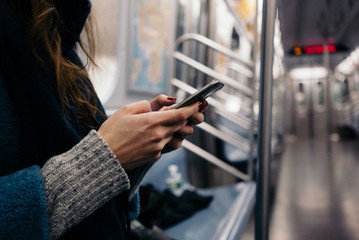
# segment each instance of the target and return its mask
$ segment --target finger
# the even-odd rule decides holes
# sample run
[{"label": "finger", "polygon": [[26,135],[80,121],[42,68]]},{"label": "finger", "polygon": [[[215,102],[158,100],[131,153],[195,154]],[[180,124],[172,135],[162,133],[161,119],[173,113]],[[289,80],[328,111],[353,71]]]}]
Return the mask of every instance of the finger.
[{"label": "finger", "polygon": [[164,153],[172,151],[181,147],[182,143],[185,137],[178,133],[176,133],[172,136],[174,137],[167,143],[162,151]]},{"label": "finger", "polygon": [[186,137],[184,136],[192,135],[194,131],[193,127],[188,125],[186,125],[177,132],[176,135],[177,136]]},{"label": "finger", "polygon": [[150,103],[152,111],[157,111],[161,109],[162,107],[171,105],[175,103],[176,102],[176,98],[170,97],[166,95],[162,94],[160,94],[155,98],[150,101]]},{"label": "finger", "polygon": [[154,112],[151,114],[155,114],[157,118],[159,123],[162,125],[167,125],[178,124],[179,122],[183,122],[190,118],[193,114],[197,113],[199,109],[199,107],[198,103],[197,103],[192,104],[192,105],[178,109],[176,109],[169,111],[164,111]]},{"label": "finger", "polygon": [[142,101],[141,101],[129,104],[124,106],[122,109],[127,112],[133,114],[137,114],[150,112],[152,111],[151,106],[149,102],[145,100],[144,100]]},{"label": "finger", "polygon": [[172,109],[175,105],[176,104],[171,104],[173,105],[167,106],[162,107],[159,111],[166,111]]},{"label": "finger", "polygon": [[184,138],[174,138],[165,146],[164,150],[174,150],[180,148],[182,144]]},{"label": "finger", "polygon": [[208,102],[205,100],[203,100],[200,105],[199,110],[200,113],[202,113],[206,110],[208,106]]},{"label": "finger", "polygon": [[199,124],[203,122],[204,120],[204,115],[200,112],[196,112],[198,113],[193,114],[190,119],[191,123],[194,124]]}]

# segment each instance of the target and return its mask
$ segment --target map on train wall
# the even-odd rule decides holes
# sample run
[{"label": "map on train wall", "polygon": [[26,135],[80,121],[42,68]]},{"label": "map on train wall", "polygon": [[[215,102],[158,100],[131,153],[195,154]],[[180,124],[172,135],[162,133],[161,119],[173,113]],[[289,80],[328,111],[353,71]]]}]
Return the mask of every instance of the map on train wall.
[{"label": "map on train wall", "polygon": [[171,34],[171,13],[172,1],[160,0],[137,0],[133,2],[134,6],[133,17],[132,21],[133,25],[132,42],[132,51],[129,89],[139,91],[154,93],[163,93],[167,91],[169,60],[169,46]]}]

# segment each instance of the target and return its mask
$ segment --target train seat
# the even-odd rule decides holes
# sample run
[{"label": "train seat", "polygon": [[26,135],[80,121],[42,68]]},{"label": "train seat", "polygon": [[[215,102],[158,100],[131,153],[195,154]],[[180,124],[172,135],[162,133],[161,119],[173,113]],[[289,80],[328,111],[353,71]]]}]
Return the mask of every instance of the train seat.
[{"label": "train seat", "polygon": [[[183,240],[190,239],[239,239],[247,223],[253,209],[255,200],[255,192],[256,186],[254,182],[247,181],[229,185],[222,186],[203,189],[196,189],[197,193],[204,196],[212,196],[213,200],[207,208],[199,211],[189,218],[167,229],[166,232],[170,237]],[[184,183],[188,184],[186,175],[185,156],[185,149],[181,148],[173,152],[163,155],[161,159],[153,166],[143,181],[143,185],[151,184],[160,190],[165,190],[165,180],[169,175],[168,170],[168,166],[176,163],[182,175]]]}]

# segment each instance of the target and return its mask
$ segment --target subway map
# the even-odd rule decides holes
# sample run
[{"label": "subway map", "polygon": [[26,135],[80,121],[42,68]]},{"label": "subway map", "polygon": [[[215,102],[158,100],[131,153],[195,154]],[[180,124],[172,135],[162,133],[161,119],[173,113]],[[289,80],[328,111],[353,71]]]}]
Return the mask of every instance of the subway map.
[{"label": "subway map", "polygon": [[171,30],[171,1],[159,0],[136,0],[133,17],[132,52],[132,56],[130,82],[129,90],[135,90],[156,93],[164,93],[167,89],[169,61],[169,45]]}]

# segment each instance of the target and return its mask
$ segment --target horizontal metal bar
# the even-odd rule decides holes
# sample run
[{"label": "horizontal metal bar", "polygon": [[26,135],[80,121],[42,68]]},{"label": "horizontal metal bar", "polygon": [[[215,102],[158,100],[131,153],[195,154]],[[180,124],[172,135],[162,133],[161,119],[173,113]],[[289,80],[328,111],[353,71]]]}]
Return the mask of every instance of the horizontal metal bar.
[{"label": "horizontal metal bar", "polygon": [[251,120],[249,117],[241,116],[237,114],[231,114],[230,112],[222,110],[223,109],[215,109],[216,114],[217,114],[225,118],[229,121],[236,125],[240,126],[245,129],[249,131],[251,124]]},{"label": "horizontal metal bar", "polygon": [[246,114],[251,115],[252,113],[251,105],[252,101],[252,98],[241,94],[239,95],[238,93],[237,95],[225,92],[226,91],[220,91],[216,93],[216,96],[221,99],[225,102],[232,97],[237,97],[242,100],[241,105],[241,111],[244,111]]},{"label": "horizontal metal bar", "polygon": [[220,79],[223,83],[228,85],[240,91],[244,94],[250,97],[253,93],[253,91],[248,87],[243,84],[238,82],[231,78],[223,74],[219,73],[212,69],[183,54],[179,52],[175,52],[173,55],[176,59],[181,61],[202,72],[215,79]]},{"label": "horizontal metal bar", "polygon": [[246,61],[239,57],[239,55],[231,50],[208,38],[202,35],[194,33],[188,33],[181,36],[177,39],[176,40],[175,45],[175,49],[178,49],[179,45],[184,42],[190,40],[194,40],[199,42],[223,54],[245,65],[249,68],[253,68],[254,64],[251,62]]},{"label": "horizontal metal bar", "polygon": [[187,93],[192,94],[196,92],[197,90],[197,89],[175,78],[171,79],[171,84],[187,92]]},{"label": "horizontal metal bar", "polygon": [[[233,132],[234,131],[225,126],[219,126],[218,129],[223,132],[223,133],[228,135],[236,139],[242,139],[240,140],[239,140],[239,144],[244,146],[240,147],[236,147],[238,148],[244,152],[248,154],[250,150],[250,139],[245,138],[238,134]],[[232,145],[234,144],[232,143],[228,143]]]},{"label": "horizontal metal bar", "polygon": [[249,147],[249,140],[244,138],[239,135],[234,133],[230,135],[212,126],[205,122],[200,123],[202,124],[197,125],[197,127],[203,130],[220,139],[230,144],[243,151],[248,152],[249,152],[250,148]]},{"label": "horizontal metal bar", "polygon": [[254,73],[243,66],[237,63],[231,62],[230,61],[227,65],[227,69],[229,69],[241,74],[246,77],[251,79],[254,78]]},{"label": "horizontal metal bar", "polygon": [[220,168],[234,176],[240,179],[247,181],[249,180],[249,176],[245,174],[233,167],[228,164],[227,164],[220,159],[211,154],[187,140],[182,141],[182,146],[201,157],[207,161]]},{"label": "horizontal metal bar", "polygon": [[251,121],[250,117],[243,116],[239,114],[235,114],[219,108],[214,111],[219,115],[225,118],[234,124],[240,126],[245,129],[250,129]]}]

